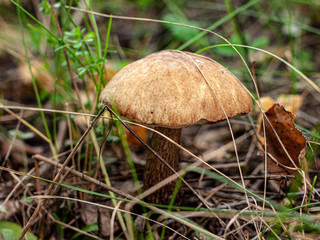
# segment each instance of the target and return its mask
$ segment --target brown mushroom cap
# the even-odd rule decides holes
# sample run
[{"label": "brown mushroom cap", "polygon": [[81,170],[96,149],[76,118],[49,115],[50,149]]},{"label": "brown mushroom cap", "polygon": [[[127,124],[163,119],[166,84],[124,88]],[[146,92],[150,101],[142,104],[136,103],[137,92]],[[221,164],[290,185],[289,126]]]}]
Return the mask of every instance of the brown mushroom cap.
[{"label": "brown mushroom cap", "polygon": [[200,55],[172,50],[165,50],[150,55],[128,65],[118,72],[110,81],[101,93],[101,100],[110,105],[115,105],[121,115],[141,123],[153,125],[173,127],[181,127],[201,122],[204,120],[210,122],[216,122],[227,118],[221,107],[223,107],[228,117],[247,113],[252,111],[252,102],[250,96],[244,88],[232,74],[225,68],[214,60]]}]

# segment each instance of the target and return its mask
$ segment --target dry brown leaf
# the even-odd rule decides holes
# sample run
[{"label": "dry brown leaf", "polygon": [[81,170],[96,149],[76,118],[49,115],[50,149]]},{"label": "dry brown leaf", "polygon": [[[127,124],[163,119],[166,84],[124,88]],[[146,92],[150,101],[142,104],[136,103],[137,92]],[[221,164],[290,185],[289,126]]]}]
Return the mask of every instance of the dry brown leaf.
[{"label": "dry brown leaf", "polygon": [[[110,235],[110,227],[111,211],[107,209],[101,208],[98,209],[96,206],[90,205],[83,205],[81,209],[81,215],[82,219],[87,226],[96,222],[100,222],[101,224],[102,229],[100,229],[101,233],[104,237],[109,237]],[[116,231],[120,228],[116,222],[114,226],[114,231]],[[100,211],[100,214],[97,212]]]},{"label": "dry brown leaf", "polygon": [[299,110],[301,106],[303,101],[303,97],[302,95],[282,94],[281,94],[275,100],[272,98],[268,96],[265,96],[260,99],[262,109],[265,110],[267,110],[272,107],[273,104],[278,103],[279,103],[285,107],[285,109],[289,111],[295,115],[297,115],[297,111]]},{"label": "dry brown leaf", "polygon": [[275,103],[274,99],[268,96],[264,96],[266,97],[262,97],[260,100],[261,104],[261,108],[264,110],[267,110],[272,107]]},{"label": "dry brown leaf", "polygon": [[303,98],[301,95],[300,95],[282,94],[278,96],[277,101],[281,104],[289,111],[295,115],[297,115],[297,111],[298,111],[302,104]]},{"label": "dry brown leaf", "polygon": [[[295,175],[297,171],[296,167],[300,167],[305,154],[306,146],[306,140],[302,134],[301,131],[296,128],[293,120],[294,118],[293,114],[285,109],[282,105],[278,104],[274,104],[265,114],[269,121],[265,121],[266,131],[266,136],[267,151],[272,157],[269,156],[267,162],[268,160],[267,173],[272,174]],[[262,122],[259,130],[260,140],[263,145],[264,143]],[[283,145],[287,152],[283,149]],[[272,124],[270,126],[269,122]],[[288,157],[287,153],[290,155]],[[291,162],[290,157],[292,160]]]}]

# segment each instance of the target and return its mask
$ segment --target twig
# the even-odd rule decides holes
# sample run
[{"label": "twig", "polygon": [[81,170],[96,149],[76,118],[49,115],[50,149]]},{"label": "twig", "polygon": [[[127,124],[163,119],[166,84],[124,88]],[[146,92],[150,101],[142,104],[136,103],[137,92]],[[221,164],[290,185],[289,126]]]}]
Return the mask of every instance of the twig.
[{"label": "twig", "polygon": [[67,224],[54,218],[51,214],[48,214],[49,218],[54,222],[63,226],[63,227],[71,229],[82,234],[90,237],[91,238],[97,239],[99,240],[103,240],[103,238],[101,238],[86,232],[78,228],[74,227],[69,224]]},{"label": "twig", "polygon": [[[75,89],[76,94],[78,98],[78,100],[83,112],[86,112],[86,110],[82,102],[79,89],[75,80],[69,58],[67,52],[66,48],[63,48],[63,51],[65,56],[69,71],[72,82]],[[51,6],[52,12],[54,16],[57,27],[59,34],[61,40],[63,37],[63,36],[59,22],[58,18],[57,17],[56,11],[55,9],[53,0],[51,0]]]},{"label": "twig", "polygon": [[[103,113],[104,112],[106,107],[103,107],[101,111],[98,114],[96,118],[92,121],[90,125],[77,143],[73,150],[63,164],[57,174],[53,180],[53,182],[57,182],[63,172],[63,170],[67,165],[74,155],[84,140],[85,138],[91,130],[99,118]],[[37,216],[39,212],[47,200],[44,197],[39,203],[37,207],[27,223],[18,239],[18,240],[22,240],[27,232],[30,228],[33,222]],[[45,196],[50,195],[55,185],[54,183],[51,183],[45,193]]]},{"label": "twig", "polygon": [[[209,209],[211,208],[206,204],[206,202],[201,195],[194,190],[184,179],[180,176],[178,172],[173,169],[162,157],[147,144],[129,127],[126,123],[122,121],[122,120],[110,107],[106,105],[106,107],[113,115],[117,117],[117,119],[121,122],[123,126],[129,130],[144,146],[145,147],[157,157],[166,167],[170,169],[173,174],[177,175],[178,178],[190,189],[192,193],[196,195],[201,202]],[[148,192],[148,194],[150,194],[154,191],[150,191],[147,190],[139,196],[139,198],[143,198],[147,196],[146,192]],[[156,189],[153,190],[155,191]]]},{"label": "twig", "polygon": [[[112,191],[118,195],[123,197],[123,198],[131,200],[142,205],[159,214],[163,215],[172,219],[196,231],[198,231],[215,239],[222,239],[202,228],[198,228],[198,226],[194,225],[191,223],[181,218],[180,214],[171,214],[163,210],[146,203],[143,201],[129,194],[123,192],[104,183],[99,181],[96,179],[92,178],[87,175],[73,169],[70,169],[70,173],[82,178],[87,181],[97,185],[110,191]],[[67,171],[71,168],[68,167],[63,168],[62,169],[63,165],[57,162],[43,156],[37,154],[33,157],[36,159],[41,160],[52,165],[60,167],[62,171]],[[79,201],[83,201],[81,200],[76,200]],[[119,211],[121,210],[120,208]]]}]

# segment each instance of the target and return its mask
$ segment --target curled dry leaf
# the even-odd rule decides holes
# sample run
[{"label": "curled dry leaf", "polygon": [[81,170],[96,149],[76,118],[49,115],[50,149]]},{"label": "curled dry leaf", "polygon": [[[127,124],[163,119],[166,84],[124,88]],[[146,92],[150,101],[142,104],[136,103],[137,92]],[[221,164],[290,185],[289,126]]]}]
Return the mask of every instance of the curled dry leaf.
[{"label": "curled dry leaf", "polygon": [[303,96],[301,95],[283,94],[282,94],[278,96],[277,101],[284,106],[287,110],[291,112],[295,115],[297,115],[297,112],[300,108],[302,104],[303,100]]},{"label": "curled dry leaf", "polygon": [[[267,161],[267,170],[268,174],[295,175],[298,167],[300,167],[305,154],[306,146],[306,140],[299,129],[296,128],[293,120],[294,116],[291,112],[287,111],[282,105],[278,104],[274,104],[265,114],[267,118],[265,122],[266,132],[266,148],[269,155]],[[258,131],[261,143],[264,144],[263,131],[263,127],[261,122]],[[286,150],[285,152],[284,147]]]},{"label": "curled dry leaf", "polygon": [[304,98],[302,95],[282,94],[281,94],[275,100],[269,96],[262,97],[260,100],[262,109],[267,110],[272,107],[275,103],[279,103],[285,107],[286,109],[287,110],[294,114],[296,118],[297,113],[301,106]]}]

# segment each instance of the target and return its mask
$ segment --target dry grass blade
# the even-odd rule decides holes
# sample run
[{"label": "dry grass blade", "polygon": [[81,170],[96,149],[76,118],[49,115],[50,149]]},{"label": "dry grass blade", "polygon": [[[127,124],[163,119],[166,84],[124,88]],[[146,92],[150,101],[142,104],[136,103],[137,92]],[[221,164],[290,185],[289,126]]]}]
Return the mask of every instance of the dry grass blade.
[{"label": "dry grass blade", "polygon": [[[68,6],[62,1],[56,3],[52,0],[40,4],[11,0],[0,5],[8,8],[0,18],[0,25],[4,33],[0,41],[0,79],[3,79],[0,108],[0,159],[6,158],[0,169],[0,210],[5,209],[5,213],[0,212],[0,217],[23,226],[28,222],[24,232],[33,224],[29,231],[41,239],[57,236],[67,239],[77,235],[97,239],[121,237],[130,240],[136,237],[160,239],[189,239],[196,238],[223,239],[252,239],[317,238],[320,231],[318,201],[320,197],[318,177],[319,151],[316,145],[319,138],[317,113],[319,112],[320,91],[318,75],[320,63],[318,51],[320,31],[317,27],[320,20],[315,17],[320,6],[313,1],[272,1],[250,0],[246,3],[229,0],[219,4],[204,0],[196,1],[164,1],[157,3],[150,1],[129,2],[113,0],[98,4],[91,0]],[[206,95],[219,102],[212,105],[226,116],[229,104],[225,105],[201,62],[189,56],[200,54],[205,58],[209,57],[222,63],[243,80],[242,89],[249,94],[256,111],[248,116],[249,123],[240,120],[229,120],[210,126],[193,125],[183,130],[181,145],[162,132],[121,118],[129,117],[119,110],[118,116],[104,116],[89,134],[90,122],[99,108],[99,96],[105,84],[109,85],[117,70],[156,51],[172,51],[180,58],[188,57],[190,65],[183,65],[191,75],[196,72],[203,87],[194,87],[195,92],[201,92],[205,87]],[[279,100],[284,93],[297,96],[300,100],[292,128],[302,129],[303,136],[312,136],[303,165],[292,156],[291,142],[284,140],[278,128],[274,127],[263,108],[262,99],[266,97]],[[179,151],[178,171],[169,172],[158,184],[149,186],[143,182],[146,156],[148,150],[159,152],[149,139],[151,134]],[[180,182],[181,175],[186,183],[181,185],[186,197],[168,193],[170,204],[166,207],[150,204],[151,200],[145,197],[172,183]],[[133,143],[127,138],[123,126],[143,128],[146,143],[153,149],[145,147],[137,140]],[[286,173],[267,172],[273,163]],[[187,78],[181,76],[182,86],[187,86]],[[184,94],[191,100],[199,98],[191,94]],[[275,151],[270,151],[270,145],[276,144]],[[128,98],[127,92],[116,91]],[[170,157],[159,154],[164,161]],[[130,100],[131,106],[141,106]],[[66,166],[72,155],[72,165]],[[172,91],[177,93],[180,89],[176,86]],[[103,138],[106,144],[98,147]],[[74,144],[81,144],[77,152]],[[40,108],[48,105],[54,109]],[[160,178],[150,170],[155,179]],[[179,51],[187,48],[190,53]],[[149,66],[144,70],[153,72]],[[88,137],[83,142],[84,132]],[[147,103],[152,96],[142,102]],[[282,157],[289,161],[279,161]],[[282,153],[280,158],[275,152]]]},{"label": "dry grass blade", "polygon": [[[68,197],[56,196],[45,196],[37,195],[39,196],[34,196],[29,198],[36,199],[64,199],[76,201],[81,203],[88,204],[98,207],[116,211],[119,211],[123,213],[127,213],[133,215],[146,219],[160,225],[164,226],[165,225],[159,222],[145,217],[146,216],[136,214],[131,212],[128,212],[122,209],[117,209],[113,207],[108,206],[101,204],[95,203],[88,201]],[[175,230],[167,226],[165,226],[165,227],[181,237],[185,239],[189,239]],[[222,238],[218,238],[216,239],[220,239]]]},{"label": "dry grass blade", "polygon": [[[72,158],[87,135],[91,130],[101,115],[104,111],[104,107],[97,116],[92,122],[90,126],[88,127],[86,131],[79,140],[75,147],[63,164],[53,180],[53,182],[57,182],[63,172],[63,170],[67,165]],[[27,223],[22,232],[18,240],[22,240],[26,233],[30,228],[34,220],[41,209],[45,203],[45,199],[42,199],[39,203],[37,207]],[[50,195],[53,189],[54,185],[55,184],[51,183],[46,191],[45,195]]]},{"label": "dry grass blade", "polygon": [[[99,186],[113,192],[118,195],[123,197],[123,198],[131,200],[136,204],[138,203],[162,215],[168,217],[166,218],[171,218],[180,223],[184,224],[192,229],[199,231],[206,235],[210,236],[214,238],[217,236],[187,221],[179,217],[179,214],[175,215],[173,215],[158,208],[151,205],[147,204],[139,199],[110,186],[90,177],[87,175],[76,170],[65,167],[63,171],[70,171],[70,173],[79,177],[83,179]],[[63,165],[47,158],[39,155],[35,155],[34,158],[48,163],[52,165],[57,166],[61,168]],[[26,174],[16,172],[12,170],[5,169],[1,167],[0,168],[1,169],[11,171],[15,173],[16,174],[20,174],[24,175]],[[130,211],[127,212],[130,213]]]},{"label": "dry grass blade", "polygon": [[[12,111],[6,106],[4,106],[1,102],[0,104],[0,108],[1,108],[5,109],[8,113],[18,120],[23,124],[29,128],[31,130],[38,135],[49,144],[52,154],[56,159],[56,153],[52,142],[43,134],[37,129],[34,127],[29,123],[23,119],[23,118],[16,114]],[[23,109],[22,107],[21,109]]]}]

